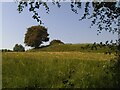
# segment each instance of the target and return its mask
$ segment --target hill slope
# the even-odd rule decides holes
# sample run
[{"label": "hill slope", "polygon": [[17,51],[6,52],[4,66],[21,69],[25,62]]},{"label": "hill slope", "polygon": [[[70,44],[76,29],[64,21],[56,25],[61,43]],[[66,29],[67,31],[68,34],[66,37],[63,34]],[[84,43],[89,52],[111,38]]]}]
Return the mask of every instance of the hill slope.
[{"label": "hill slope", "polygon": [[55,52],[67,52],[71,51],[84,52],[98,52],[102,53],[109,52],[115,52],[116,51],[116,47],[111,46],[113,47],[111,48],[107,48],[109,47],[105,45],[95,44],[97,45],[91,44],[64,44],[60,45],[53,45],[43,46],[37,49],[32,49],[27,51],[34,52],[39,51],[40,53],[40,51]]}]

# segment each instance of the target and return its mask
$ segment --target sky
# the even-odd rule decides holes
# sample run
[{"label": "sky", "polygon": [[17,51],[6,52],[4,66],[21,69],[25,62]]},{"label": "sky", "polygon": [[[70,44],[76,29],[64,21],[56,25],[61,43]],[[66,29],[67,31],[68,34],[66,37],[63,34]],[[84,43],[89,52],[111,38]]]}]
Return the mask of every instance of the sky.
[{"label": "sky", "polygon": [[0,1],[0,48],[2,48],[2,3]]},{"label": "sky", "polygon": [[[83,7],[80,11],[79,9],[79,14],[76,14],[71,11],[69,3],[65,2],[67,3],[62,3],[62,7],[60,8],[49,3],[50,8],[50,12],[48,15],[43,7],[38,11],[43,22],[45,27],[48,28],[49,38],[50,36],[50,41],[46,43],[44,44],[49,44],[49,42],[54,39],[58,39],[64,42],[65,43],[74,43],[72,44],[79,43],[89,43],[100,42],[104,42],[108,40],[113,40],[117,39],[117,34],[114,34],[104,31],[99,35],[97,35],[97,29],[95,25],[93,28],[90,28],[91,20],[85,19],[87,20],[79,21],[79,19],[83,14]],[[13,2],[4,2],[0,3],[0,7],[2,3],[2,9],[0,8],[0,13],[3,13],[1,14],[0,15],[0,37],[1,35],[0,40],[0,48],[6,49],[10,49],[12,50],[16,43],[17,44],[22,44],[27,50],[28,48],[29,47],[25,46],[24,41],[25,34],[27,30],[29,27],[38,25],[38,21],[37,23],[33,18],[32,20],[32,13],[29,12],[27,8],[21,13],[20,14],[17,10],[17,3]],[[1,45],[2,42],[2,47]]]}]

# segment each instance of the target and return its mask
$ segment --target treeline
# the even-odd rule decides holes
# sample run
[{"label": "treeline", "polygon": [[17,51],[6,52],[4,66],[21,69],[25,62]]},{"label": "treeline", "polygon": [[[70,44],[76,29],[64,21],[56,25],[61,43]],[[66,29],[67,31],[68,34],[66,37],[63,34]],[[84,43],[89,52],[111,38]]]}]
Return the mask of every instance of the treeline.
[{"label": "treeline", "polygon": [[2,52],[24,52],[25,50],[25,49],[21,44],[19,45],[20,44],[15,44],[15,47],[14,45],[13,50],[5,49],[0,50]]},{"label": "treeline", "polygon": [[[25,52],[25,47],[24,47],[20,44],[15,44],[15,47],[14,45],[13,50],[5,49],[0,50],[2,52]],[[44,48],[48,46],[54,45],[58,45],[65,44],[60,40],[52,40],[49,45],[46,46],[42,46],[38,48]]]},{"label": "treeline", "polygon": [[0,50],[0,52],[14,52],[11,50],[7,49],[4,49]]}]

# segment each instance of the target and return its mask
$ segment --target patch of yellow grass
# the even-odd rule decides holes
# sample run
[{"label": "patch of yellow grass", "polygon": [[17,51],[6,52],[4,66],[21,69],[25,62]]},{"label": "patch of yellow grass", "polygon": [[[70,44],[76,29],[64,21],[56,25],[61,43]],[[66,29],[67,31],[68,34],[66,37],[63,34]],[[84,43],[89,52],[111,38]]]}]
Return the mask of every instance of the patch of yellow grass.
[{"label": "patch of yellow grass", "polygon": [[26,57],[33,58],[37,58],[37,59],[39,58],[43,59],[41,58],[48,59],[55,59],[56,58],[61,60],[62,59],[69,59],[67,60],[71,59],[75,59],[86,60],[109,60],[115,57],[115,55],[114,54],[108,55],[107,55],[103,53],[92,53],[86,52],[88,53],[84,52],[11,52],[9,53],[4,53],[3,52],[4,56],[15,57],[21,57],[22,59],[22,57],[26,58],[24,57],[28,58]]}]

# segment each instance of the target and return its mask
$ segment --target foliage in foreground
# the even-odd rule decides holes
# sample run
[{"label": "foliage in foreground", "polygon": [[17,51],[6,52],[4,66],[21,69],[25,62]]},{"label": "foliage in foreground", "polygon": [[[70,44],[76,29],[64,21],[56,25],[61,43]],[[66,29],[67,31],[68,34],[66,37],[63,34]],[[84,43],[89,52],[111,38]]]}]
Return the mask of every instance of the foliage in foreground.
[{"label": "foliage in foreground", "polygon": [[107,71],[109,70],[105,68],[109,68],[111,63],[110,59],[114,57],[114,55],[105,55],[101,53],[93,53],[69,52],[31,52],[17,53],[13,52],[15,53],[3,53],[3,73],[2,71],[3,77],[3,88],[23,88],[28,87],[37,88],[41,87],[42,88],[115,88],[119,86],[113,76],[114,73],[110,71]]},{"label": "foliage in foreground", "polygon": [[[74,1],[68,2],[70,7],[71,7],[71,9],[74,13],[79,14],[77,13],[81,13],[80,8],[84,9],[84,11],[80,17],[81,18],[78,20],[89,19],[93,20],[91,22],[91,26],[96,25],[97,25],[98,30],[97,28],[98,33],[101,33],[102,30],[104,30],[115,33],[116,32],[118,32],[117,26],[119,25],[118,18],[119,20],[120,12],[120,4],[118,0],[111,0],[113,1],[107,0],[89,0],[91,1],[93,2],[86,1],[88,2],[82,2],[81,0],[75,1],[77,0],[72,0]],[[32,2],[26,2],[22,0],[20,0],[19,4],[18,5],[18,9],[19,13],[23,12],[23,11],[25,8],[29,10],[29,12],[32,12],[33,14],[32,18],[34,19],[41,24],[43,24],[40,16],[41,16],[39,12],[38,12],[40,9],[40,7],[44,7],[47,13],[51,12],[50,11],[50,9],[51,5],[50,6],[48,2],[43,2],[40,0],[39,2],[36,0],[35,0]],[[62,5],[61,0],[59,0],[56,2],[53,0],[52,1],[52,3],[50,4],[56,5],[60,8],[62,6],[65,6],[63,5]],[[62,0],[65,2],[66,2],[66,0]],[[26,8],[27,7],[29,8]]]},{"label": "foliage in foreground", "polygon": [[120,57],[119,56],[117,57],[112,60],[111,60],[110,64],[107,68],[107,70],[106,68],[107,72],[112,72],[112,76],[114,80],[114,86],[118,88],[120,88]]}]

